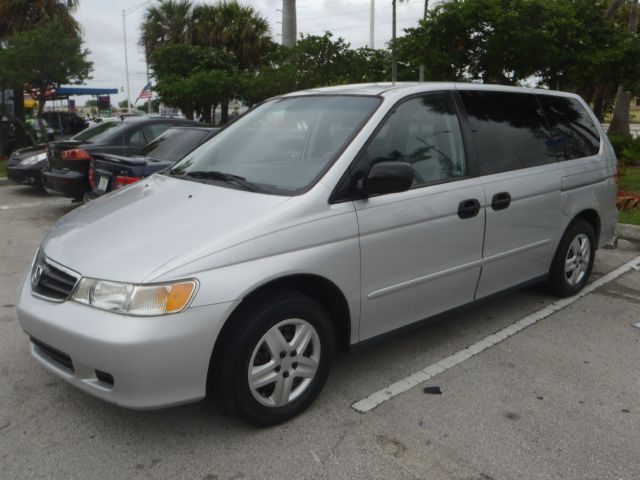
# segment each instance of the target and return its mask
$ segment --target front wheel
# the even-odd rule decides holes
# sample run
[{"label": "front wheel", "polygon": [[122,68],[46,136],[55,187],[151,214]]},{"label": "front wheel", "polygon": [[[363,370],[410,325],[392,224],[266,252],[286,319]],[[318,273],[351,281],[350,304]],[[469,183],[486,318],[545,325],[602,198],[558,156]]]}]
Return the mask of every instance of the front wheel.
[{"label": "front wheel", "polygon": [[265,426],[286,421],[304,410],[320,392],[328,376],[335,348],[334,333],[328,316],[323,307],[310,297],[292,292],[282,292],[257,302],[231,320],[240,325],[231,337],[222,360],[222,388],[226,398],[241,415],[254,424]]},{"label": "front wheel", "polygon": [[583,220],[576,220],[566,231],[558,247],[551,268],[549,282],[552,292],[561,297],[567,297],[578,293],[586,284],[592,270],[595,257],[595,234],[590,224]]}]

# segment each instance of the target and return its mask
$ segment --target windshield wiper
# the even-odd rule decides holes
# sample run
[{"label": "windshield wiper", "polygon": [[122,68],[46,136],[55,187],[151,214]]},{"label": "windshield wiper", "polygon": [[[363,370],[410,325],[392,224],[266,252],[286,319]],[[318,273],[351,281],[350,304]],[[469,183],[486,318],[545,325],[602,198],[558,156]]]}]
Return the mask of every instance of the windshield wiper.
[{"label": "windshield wiper", "polygon": [[197,171],[187,172],[183,174],[176,174],[171,171],[171,175],[181,176],[185,176],[200,179],[208,179],[220,181],[231,184],[237,185],[246,190],[254,192],[261,192],[262,190],[253,183],[245,179],[244,177],[219,171]]}]

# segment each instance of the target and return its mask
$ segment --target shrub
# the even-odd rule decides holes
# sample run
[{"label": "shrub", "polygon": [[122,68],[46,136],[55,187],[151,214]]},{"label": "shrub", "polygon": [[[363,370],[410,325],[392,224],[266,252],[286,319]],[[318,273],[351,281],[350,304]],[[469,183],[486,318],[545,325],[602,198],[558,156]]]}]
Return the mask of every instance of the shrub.
[{"label": "shrub", "polygon": [[640,138],[634,138],[630,135],[612,134],[609,137],[619,162],[626,165],[635,164],[640,164]]}]

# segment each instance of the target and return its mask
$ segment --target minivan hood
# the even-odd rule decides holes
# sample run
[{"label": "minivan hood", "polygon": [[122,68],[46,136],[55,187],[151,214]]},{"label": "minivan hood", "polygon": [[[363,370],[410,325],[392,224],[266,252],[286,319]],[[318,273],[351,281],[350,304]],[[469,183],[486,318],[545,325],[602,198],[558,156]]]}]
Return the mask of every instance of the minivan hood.
[{"label": "minivan hood", "polygon": [[192,251],[205,249],[207,254],[216,252],[228,246],[251,238],[256,225],[264,222],[276,207],[287,201],[289,197],[262,194],[158,175],[154,175],[128,187],[93,201],[67,214],[54,225],[43,242],[44,253],[53,260],[87,277],[130,282],[143,282],[153,272],[166,263]]}]

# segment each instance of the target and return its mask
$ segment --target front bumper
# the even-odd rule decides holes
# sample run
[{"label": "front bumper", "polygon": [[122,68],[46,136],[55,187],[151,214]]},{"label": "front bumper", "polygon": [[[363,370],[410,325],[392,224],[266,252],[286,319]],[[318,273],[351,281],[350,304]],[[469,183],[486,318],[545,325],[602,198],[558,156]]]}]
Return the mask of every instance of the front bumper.
[{"label": "front bumper", "polygon": [[[213,346],[225,319],[235,305],[229,303],[190,308],[178,314],[155,317],[130,317],[102,311],[70,301],[56,303],[33,297],[28,275],[22,288],[17,309],[21,326],[31,339],[31,353],[46,369],[82,390],[108,402],[131,409],[153,409],[196,401],[205,396],[207,375]],[[114,383],[105,382],[105,373],[112,377]],[[72,367],[59,355],[65,355]]]},{"label": "front bumper", "polygon": [[42,172],[43,184],[46,191],[50,193],[62,195],[73,198],[82,198],[85,192],[89,190],[88,176],[83,172],[70,170],[60,170],[45,168]]}]

